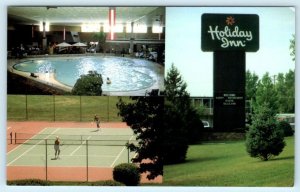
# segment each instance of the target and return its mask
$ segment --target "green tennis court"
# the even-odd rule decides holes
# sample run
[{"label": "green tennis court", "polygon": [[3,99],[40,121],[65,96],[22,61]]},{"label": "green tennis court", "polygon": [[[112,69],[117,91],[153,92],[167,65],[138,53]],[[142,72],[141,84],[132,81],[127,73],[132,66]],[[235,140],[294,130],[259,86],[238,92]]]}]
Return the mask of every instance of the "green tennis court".
[{"label": "green tennis court", "polygon": [[[127,149],[126,144],[136,142],[136,138],[131,129],[129,128],[103,128],[99,131],[94,128],[53,128],[49,127],[44,129],[37,134],[21,133],[16,133],[13,142],[20,145],[8,153],[7,158],[7,166],[31,166],[64,167],[113,167],[118,164],[130,162],[131,158],[133,158],[135,154]],[[56,136],[59,136],[61,143],[60,150],[61,150],[59,159],[55,159],[54,142]]]}]

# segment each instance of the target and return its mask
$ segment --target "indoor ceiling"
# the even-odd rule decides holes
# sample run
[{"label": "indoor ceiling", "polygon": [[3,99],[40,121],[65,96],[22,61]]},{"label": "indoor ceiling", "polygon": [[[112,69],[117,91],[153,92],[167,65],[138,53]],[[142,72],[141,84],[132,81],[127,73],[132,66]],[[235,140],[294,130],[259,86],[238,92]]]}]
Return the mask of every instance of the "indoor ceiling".
[{"label": "indoor ceiling", "polygon": [[[38,25],[42,22],[45,21],[50,23],[50,25],[70,25],[77,26],[81,25],[85,23],[96,23],[103,24],[108,23],[108,19],[109,7],[66,7],[58,6],[60,7],[52,6],[37,7],[17,6],[9,6],[7,10],[8,12],[8,24]],[[154,21],[161,21],[161,24],[164,25],[165,13],[165,7],[116,7],[116,24],[124,24],[130,22],[145,24],[151,26]]]}]

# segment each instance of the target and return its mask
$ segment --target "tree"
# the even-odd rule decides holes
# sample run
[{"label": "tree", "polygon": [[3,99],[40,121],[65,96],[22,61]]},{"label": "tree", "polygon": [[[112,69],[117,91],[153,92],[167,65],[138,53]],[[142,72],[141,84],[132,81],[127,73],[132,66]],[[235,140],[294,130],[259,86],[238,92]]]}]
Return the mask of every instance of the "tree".
[{"label": "tree", "polygon": [[164,155],[164,163],[167,164],[183,162],[185,160],[188,147],[188,144],[195,142],[199,139],[201,131],[203,127],[202,121],[200,120],[200,116],[196,109],[192,107],[190,98],[188,92],[186,91],[187,85],[183,80],[177,68],[172,64],[171,68],[167,74],[165,82],[165,95],[164,130],[164,139],[163,143]]},{"label": "tree", "polygon": [[286,105],[287,107],[285,111],[287,113],[294,113],[295,111],[295,74],[294,70],[289,70],[289,72],[285,74],[285,85],[287,88],[285,99],[286,99]]},{"label": "tree", "polygon": [[255,101],[257,88],[258,84],[259,77],[254,73],[251,73],[248,69],[246,72],[246,99],[251,101]]},{"label": "tree", "polygon": [[105,49],[106,37],[106,34],[105,33],[101,31],[102,32],[98,32],[94,34],[93,38],[97,40],[98,44],[97,48],[100,53],[101,49],[104,53]]},{"label": "tree", "polygon": [[293,35],[291,40],[290,41],[290,47],[289,47],[291,52],[290,53],[291,57],[292,55],[292,60],[295,61],[296,54],[295,49],[296,48],[295,45],[295,35]]},{"label": "tree", "polygon": [[272,157],[280,154],[285,146],[283,130],[279,128],[279,127],[276,123],[275,117],[273,113],[272,109],[269,108],[267,103],[265,103],[260,106],[256,108],[253,117],[253,121],[246,135],[246,149],[250,156],[253,157],[259,158],[262,160],[266,161]]},{"label": "tree", "polygon": [[281,113],[285,112],[286,110],[286,96],[287,88],[285,84],[285,78],[283,73],[279,73],[277,76],[276,87],[276,89],[278,97],[278,112]]},{"label": "tree", "polygon": [[259,77],[253,72],[252,74],[248,69],[246,72],[246,91],[245,89],[246,95],[246,101],[247,99],[249,103],[250,101],[250,105],[247,111],[246,110],[246,115],[247,123],[251,123],[252,111],[253,111],[252,107],[254,106],[256,99],[257,85],[258,87]]},{"label": "tree", "polygon": [[254,108],[258,108],[263,105],[267,105],[268,108],[272,111],[274,115],[278,112],[278,96],[276,91],[275,86],[270,76],[269,77],[269,73],[266,73],[258,83],[256,94],[256,99],[254,104]]},{"label": "tree", "polygon": [[99,74],[95,71],[89,71],[88,74],[84,75],[81,75],[79,79],[78,78],[72,90],[72,94],[77,95],[89,95],[91,96],[102,95],[102,88],[103,80],[101,74]]},{"label": "tree", "polygon": [[163,162],[162,145],[163,135],[162,131],[164,130],[163,124],[164,110],[164,97],[152,96],[154,97],[130,97],[133,102],[125,103],[121,98],[117,104],[117,108],[119,109],[119,115],[122,116],[122,120],[126,122],[132,129],[136,136],[138,143],[136,144],[131,144],[128,146],[132,152],[134,151],[138,154],[131,160],[135,163],[139,163],[140,166],[139,169],[141,173],[145,172],[149,172],[146,178],[153,179],[159,175],[163,175]]},{"label": "tree", "polygon": [[289,72],[285,74],[281,73],[278,74],[277,77],[276,85],[275,85],[278,97],[278,112],[281,113],[294,113],[295,109],[295,86],[294,71],[290,70]]}]

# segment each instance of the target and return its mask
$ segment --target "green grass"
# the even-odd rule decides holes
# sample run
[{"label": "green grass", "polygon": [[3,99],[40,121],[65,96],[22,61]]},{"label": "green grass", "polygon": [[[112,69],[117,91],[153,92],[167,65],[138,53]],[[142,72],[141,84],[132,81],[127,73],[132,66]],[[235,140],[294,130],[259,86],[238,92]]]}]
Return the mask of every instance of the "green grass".
[{"label": "green grass", "polygon": [[191,145],[188,150],[186,162],[181,164],[164,166],[164,185],[181,186],[258,186],[260,187],[265,186],[288,187],[293,186],[294,182],[294,137],[286,137],[286,146],[281,154],[268,161],[263,161],[249,156],[246,151],[244,141],[209,144]]},{"label": "green grass", "polygon": [[[118,97],[96,96],[63,96],[41,95],[28,95],[27,97],[24,95],[7,95],[7,119],[17,121],[31,120],[36,121],[92,121],[94,114],[99,114],[101,121],[121,121],[121,117],[118,116],[118,109],[116,108],[116,104],[119,99]],[[129,97],[122,97],[122,100],[129,101]]]}]

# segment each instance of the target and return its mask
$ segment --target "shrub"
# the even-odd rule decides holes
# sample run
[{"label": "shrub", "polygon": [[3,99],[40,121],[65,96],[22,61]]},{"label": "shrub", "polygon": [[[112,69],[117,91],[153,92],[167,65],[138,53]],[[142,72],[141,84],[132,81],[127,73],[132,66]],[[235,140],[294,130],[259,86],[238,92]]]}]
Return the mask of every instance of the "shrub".
[{"label": "shrub", "polygon": [[246,135],[246,145],[247,151],[251,157],[257,157],[265,161],[266,161],[273,156],[279,155],[282,151],[285,145],[283,132],[276,123],[275,118],[270,111],[270,109],[264,105],[263,105],[255,112],[253,120],[253,124],[250,126],[249,130]]},{"label": "shrub", "polygon": [[124,186],[124,184],[113,180],[107,180],[105,181],[101,181],[93,182],[89,185],[94,186]]},{"label": "shrub", "polygon": [[102,95],[102,86],[103,82],[102,75],[97,73],[96,71],[89,71],[88,74],[84,75],[81,75],[79,79],[78,78],[72,90],[72,94],[75,95],[82,95],[97,96]]},{"label": "shrub", "polygon": [[279,121],[278,123],[278,127],[281,131],[282,129],[284,133],[284,136],[292,136],[294,135],[294,131],[290,124],[286,121]]},{"label": "shrub", "polygon": [[10,185],[16,185],[31,186],[46,186],[50,185],[49,182],[45,181],[46,180],[34,179],[23,179],[25,180],[20,180],[8,181],[7,184]]},{"label": "shrub", "polygon": [[140,181],[140,175],[138,167],[133,164],[129,163],[123,163],[114,167],[113,172],[113,179],[118,182],[124,183],[127,186],[135,186],[139,185]]}]

